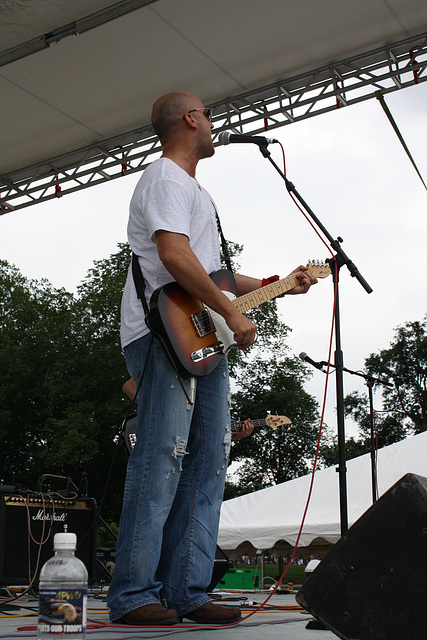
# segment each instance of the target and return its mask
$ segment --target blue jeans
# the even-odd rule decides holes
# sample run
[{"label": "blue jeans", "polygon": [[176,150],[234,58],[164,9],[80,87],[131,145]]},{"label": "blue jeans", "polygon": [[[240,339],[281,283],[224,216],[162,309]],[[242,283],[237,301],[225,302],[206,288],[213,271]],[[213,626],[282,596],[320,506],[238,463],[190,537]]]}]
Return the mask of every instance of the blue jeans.
[{"label": "blue jeans", "polygon": [[[146,369],[138,395],[138,409],[135,447],[129,457],[113,578],[108,594],[110,617],[114,621],[141,606],[152,603],[165,603],[182,615],[195,609],[209,601],[206,591],[212,577],[221,505],[231,440],[227,358],[223,358],[217,368],[210,375],[195,379],[195,400],[193,405],[189,404],[178,379],[158,340],[154,339],[150,350],[151,336],[145,336],[125,347],[124,351],[129,372],[138,385],[146,362]],[[185,388],[190,395],[190,377],[182,377]]]}]

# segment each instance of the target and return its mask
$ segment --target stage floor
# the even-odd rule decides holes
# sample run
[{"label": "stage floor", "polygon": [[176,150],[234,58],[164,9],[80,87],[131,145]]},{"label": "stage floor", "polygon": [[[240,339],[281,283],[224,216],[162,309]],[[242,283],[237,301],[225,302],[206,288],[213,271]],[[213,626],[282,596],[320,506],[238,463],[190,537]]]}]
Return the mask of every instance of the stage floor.
[{"label": "stage floor", "polygon": [[[274,594],[262,609],[250,615],[258,605],[262,604],[268,596],[269,592],[214,592],[215,601],[232,606],[241,606],[245,617],[251,615],[238,624],[231,627],[224,627],[200,626],[187,620],[181,624],[165,627],[123,627],[109,624],[105,591],[98,595],[90,595],[88,602],[88,629],[85,637],[95,640],[119,640],[135,638],[156,638],[173,636],[179,640],[197,639],[210,640],[219,637],[223,640],[304,640],[330,640],[337,637],[331,630],[308,628],[313,620],[312,616],[304,613],[296,602],[294,595],[284,594]],[[37,598],[24,596],[23,598],[0,606],[0,638],[36,638],[37,610]]]}]

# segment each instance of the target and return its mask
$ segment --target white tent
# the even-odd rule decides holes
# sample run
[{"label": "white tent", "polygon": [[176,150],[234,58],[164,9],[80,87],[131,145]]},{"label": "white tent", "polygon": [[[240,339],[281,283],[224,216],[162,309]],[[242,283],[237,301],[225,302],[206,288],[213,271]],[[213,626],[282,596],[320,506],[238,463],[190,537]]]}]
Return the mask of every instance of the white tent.
[{"label": "white tent", "polygon": [[[308,495],[311,478],[310,474],[293,480],[224,502],[222,506],[218,544],[226,552],[250,545],[256,549],[272,549],[276,547],[295,546]],[[338,474],[334,466],[316,472],[311,499],[298,547],[337,542],[340,537],[340,519]],[[379,497],[383,494],[407,472],[427,477],[427,431],[379,450],[377,457],[377,476]],[[350,527],[372,504],[371,458],[369,453],[347,461],[348,520]]]}]

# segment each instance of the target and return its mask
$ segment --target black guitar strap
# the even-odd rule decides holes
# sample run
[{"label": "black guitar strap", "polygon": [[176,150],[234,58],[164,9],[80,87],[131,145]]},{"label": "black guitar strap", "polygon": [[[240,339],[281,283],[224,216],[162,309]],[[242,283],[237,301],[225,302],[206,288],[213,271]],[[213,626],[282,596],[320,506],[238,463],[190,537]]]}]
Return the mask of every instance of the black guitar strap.
[{"label": "black guitar strap", "polygon": [[145,293],[146,283],[136,254],[132,251],[132,272],[138,299],[140,299],[144,310],[146,324],[150,331],[152,337],[155,336],[160,342],[171,365],[177,374],[178,380],[189,404],[192,405],[193,403],[188,394],[183,383],[181,375],[169,350],[167,345],[164,340],[162,335],[157,331],[155,331],[150,322],[149,308],[146,300]]},{"label": "black guitar strap", "polygon": [[140,299],[145,313],[145,319],[147,323],[147,326],[149,326],[147,320],[148,320],[149,310],[145,295],[145,291],[146,285],[144,277],[141,270],[137,255],[132,251],[132,272],[136,290],[138,299]]},{"label": "black guitar strap", "polygon": [[217,226],[220,238],[223,255],[227,268],[231,273],[232,271],[231,261],[228,247],[222,229],[219,217],[215,204],[212,199],[211,201],[214,208],[216,218]]}]

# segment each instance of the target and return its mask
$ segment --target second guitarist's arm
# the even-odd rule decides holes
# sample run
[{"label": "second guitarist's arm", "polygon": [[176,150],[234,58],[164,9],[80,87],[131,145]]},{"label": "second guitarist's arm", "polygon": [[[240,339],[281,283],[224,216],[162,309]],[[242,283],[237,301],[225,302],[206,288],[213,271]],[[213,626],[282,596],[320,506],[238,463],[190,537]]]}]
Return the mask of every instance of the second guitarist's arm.
[{"label": "second guitarist's arm", "polygon": [[[255,339],[256,331],[256,325],[243,315],[213,282],[192,250],[187,235],[160,230],[156,234],[157,249],[160,259],[168,271],[180,286],[190,294],[221,315],[225,320],[229,328],[234,333],[234,337],[239,349],[245,349],[252,345]],[[256,283],[260,281],[248,278]]]}]

